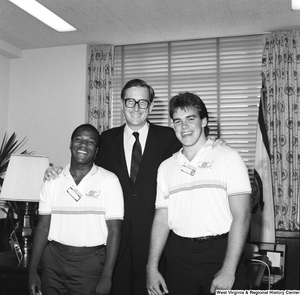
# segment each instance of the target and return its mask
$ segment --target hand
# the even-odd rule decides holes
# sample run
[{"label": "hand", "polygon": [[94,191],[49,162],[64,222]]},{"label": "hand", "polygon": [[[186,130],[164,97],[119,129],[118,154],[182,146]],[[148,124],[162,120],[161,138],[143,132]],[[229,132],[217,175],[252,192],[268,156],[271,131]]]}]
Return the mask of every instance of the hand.
[{"label": "hand", "polygon": [[226,141],[220,138],[217,139],[216,137],[215,139],[211,139],[213,140],[212,145],[214,149],[214,147],[225,146],[230,146]]},{"label": "hand", "polygon": [[231,290],[235,280],[235,276],[229,272],[223,271],[222,272],[222,268],[215,276],[213,281],[211,285],[210,291],[211,293],[215,293],[216,290]]},{"label": "hand", "polygon": [[168,293],[167,285],[166,284],[164,279],[160,273],[156,270],[147,270],[147,286],[148,294],[151,295],[163,295],[167,293]]},{"label": "hand", "polygon": [[60,166],[56,167],[50,167],[46,169],[44,176],[43,181],[49,181],[53,179],[53,180],[56,179],[63,170],[64,169]]},{"label": "hand", "polygon": [[35,271],[33,271],[29,273],[29,277],[28,288],[30,294],[33,295],[42,295],[41,286],[41,281],[39,276],[37,272]]},{"label": "hand", "polygon": [[103,277],[101,275],[101,277],[98,283],[97,284],[95,294],[98,295],[109,295],[111,290],[112,282],[111,278]]}]

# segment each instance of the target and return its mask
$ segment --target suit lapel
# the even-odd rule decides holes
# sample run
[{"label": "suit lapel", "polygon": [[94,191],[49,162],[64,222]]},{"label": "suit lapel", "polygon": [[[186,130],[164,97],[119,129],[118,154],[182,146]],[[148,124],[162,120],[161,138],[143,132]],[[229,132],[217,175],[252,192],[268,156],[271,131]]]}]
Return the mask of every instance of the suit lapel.
[{"label": "suit lapel", "polygon": [[124,124],[118,131],[111,146],[113,150],[114,158],[114,162],[116,169],[119,172],[115,174],[119,175],[119,179],[128,180],[129,185],[130,184],[130,180],[126,163],[124,148],[124,142],[123,138],[124,134]]}]

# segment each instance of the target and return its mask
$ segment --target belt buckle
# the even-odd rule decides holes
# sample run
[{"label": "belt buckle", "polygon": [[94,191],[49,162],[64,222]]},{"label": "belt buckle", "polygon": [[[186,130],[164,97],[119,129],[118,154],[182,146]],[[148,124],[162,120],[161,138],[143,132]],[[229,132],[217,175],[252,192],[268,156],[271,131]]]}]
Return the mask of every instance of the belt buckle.
[{"label": "belt buckle", "polygon": [[203,237],[191,238],[188,238],[190,241],[198,243],[202,243],[207,241],[211,239],[210,238],[213,236],[207,236]]},{"label": "belt buckle", "polygon": [[206,241],[210,239],[211,236],[207,236],[203,237],[200,237],[195,240],[200,243],[201,243]]}]

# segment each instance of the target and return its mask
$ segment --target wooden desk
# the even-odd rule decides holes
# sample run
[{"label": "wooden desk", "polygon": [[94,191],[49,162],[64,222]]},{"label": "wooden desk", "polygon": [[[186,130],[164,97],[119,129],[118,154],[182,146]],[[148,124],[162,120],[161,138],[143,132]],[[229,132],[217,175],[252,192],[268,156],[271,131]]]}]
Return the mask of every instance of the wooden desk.
[{"label": "wooden desk", "polygon": [[0,295],[28,295],[30,294],[27,288],[28,284],[28,268],[24,267],[18,267],[18,260],[14,251],[9,251],[0,253]]},{"label": "wooden desk", "polygon": [[[286,248],[286,244],[274,243],[256,243],[259,250],[258,251],[260,255],[268,257],[268,264],[270,268],[270,277],[266,269],[263,277],[261,282],[260,289],[266,289],[271,288],[269,289],[285,290],[285,268]],[[251,258],[255,258],[254,256]],[[270,282],[270,287],[269,285]]]}]

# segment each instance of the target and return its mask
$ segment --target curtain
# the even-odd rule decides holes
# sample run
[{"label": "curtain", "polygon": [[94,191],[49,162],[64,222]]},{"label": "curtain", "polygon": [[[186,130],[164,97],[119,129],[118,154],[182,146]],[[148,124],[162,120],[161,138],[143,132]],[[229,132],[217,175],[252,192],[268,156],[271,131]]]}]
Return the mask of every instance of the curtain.
[{"label": "curtain", "polygon": [[105,130],[109,129],[111,126],[112,90],[113,84],[113,73],[114,51],[114,45],[103,45],[99,46],[90,46],[90,57],[88,67],[89,84],[88,103],[89,105],[88,122],[97,128],[100,133]]},{"label": "curtain", "polygon": [[298,30],[290,31],[274,32],[265,36],[265,44],[263,56],[262,74],[264,78],[265,84],[267,110],[266,115],[266,124],[270,147],[270,153],[275,209],[275,227],[277,231],[288,231],[290,232],[299,231],[299,183],[300,149],[299,141],[300,121],[299,115],[300,79],[300,35]]},{"label": "curtain", "polygon": [[274,210],[273,189],[271,173],[270,152],[268,136],[265,124],[266,108],[266,103],[265,90],[263,86],[261,94],[259,109],[256,142],[255,164],[252,191],[252,215],[250,233],[250,240],[256,242],[275,243],[276,239],[275,234],[275,221]]}]

